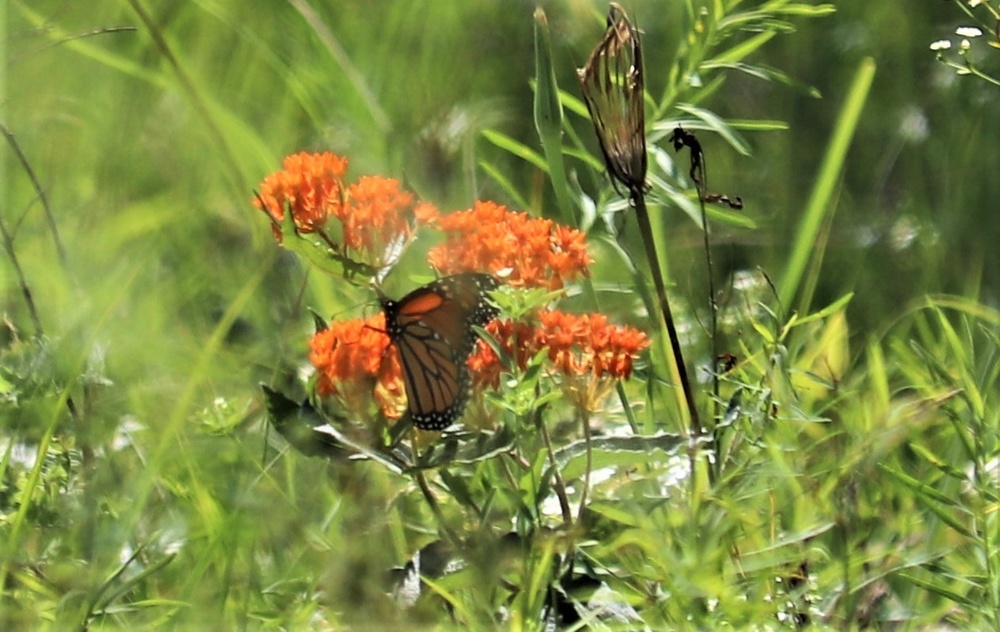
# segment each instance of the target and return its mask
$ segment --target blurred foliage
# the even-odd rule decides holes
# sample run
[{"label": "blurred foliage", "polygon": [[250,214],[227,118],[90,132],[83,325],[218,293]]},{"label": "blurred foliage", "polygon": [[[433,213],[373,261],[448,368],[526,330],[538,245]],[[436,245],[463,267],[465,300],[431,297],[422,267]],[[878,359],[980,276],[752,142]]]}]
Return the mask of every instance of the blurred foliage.
[{"label": "blurred foliage", "polygon": [[[224,2],[12,2],[0,3],[0,124],[0,212],[5,232],[4,326],[0,332],[0,618],[5,629],[173,627],[331,629],[357,624],[433,626],[449,620],[537,628],[560,607],[581,603],[589,625],[670,627],[827,626],[1000,627],[1000,550],[998,502],[1000,224],[993,216],[1000,191],[991,152],[1000,135],[996,86],[939,62],[929,44],[973,23],[966,2],[924,2],[906,6],[843,0],[823,19],[805,19],[817,3],[775,17],[756,13],[785,2],[642,2],[626,8],[642,30],[655,155],[667,185],[656,208],[696,367],[713,366],[699,323],[706,290],[700,227],[684,210],[686,161],[668,150],[666,135],[680,119],[699,131],[713,187],[744,199],[743,212],[710,216],[719,282],[726,280],[722,345],[737,358],[709,407],[718,412],[712,484],[688,471],[706,448],[675,449],[676,418],[658,349],[628,387],[642,439],[657,442],[650,454],[608,439],[595,454],[614,475],[594,481],[570,559],[567,534],[545,529],[552,471],[541,453],[508,492],[498,460],[483,459],[428,475],[442,501],[443,526],[414,483],[377,464],[303,457],[267,425],[261,381],[300,401],[311,307],[323,315],[375,310],[370,295],[317,273],[274,245],[268,224],[250,205],[253,188],[286,154],[303,149],[335,151],[351,158],[351,174],[391,173],[446,210],[488,198],[556,217],[559,203],[544,169],[511,148],[542,156],[533,110],[534,5],[518,2]],[[548,17],[555,79],[564,92],[567,174],[595,255],[594,285],[616,320],[643,325],[643,289],[626,253],[638,250],[638,235],[600,170],[595,142],[579,109],[576,74],[603,29],[604,2],[540,2]],[[855,71],[869,57],[878,68],[821,229],[825,249],[811,301],[798,314],[775,300],[771,279],[784,269]],[[996,77],[1000,52],[986,46],[991,19],[975,12],[987,34],[969,52],[984,73]],[[568,431],[560,462],[570,485],[583,474],[579,438]],[[752,71],[703,61],[753,42]],[[449,524],[463,532],[464,551],[442,551],[438,531]],[[401,597],[419,554],[424,584],[415,602]],[[612,409],[604,422],[623,427],[625,412]]]}]

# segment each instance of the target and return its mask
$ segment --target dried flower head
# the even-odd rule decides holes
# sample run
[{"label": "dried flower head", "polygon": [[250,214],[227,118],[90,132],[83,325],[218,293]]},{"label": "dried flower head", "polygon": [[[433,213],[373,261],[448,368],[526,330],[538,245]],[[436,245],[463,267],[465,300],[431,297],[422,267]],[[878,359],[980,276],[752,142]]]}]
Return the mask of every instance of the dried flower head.
[{"label": "dried flower head", "polygon": [[523,287],[545,287],[555,290],[582,274],[588,274],[588,266],[592,261],[587,251],[584,234],[577,230],[556,224],[550,220],[530,217],[525,213],[512,212],[502,205],[480,201],[472,209],[439,216],[434,224],[447,235],[444,243],[431,249],[428,254],[429,263],[442,274],[452,274],[471,270],[496,274],[502,271],[510,272],[505,279],[506,284]]},{"label": "dried flower head", "polygon": [[609,173],[630,192],[644,188],[647,164],[644,117],[644,83],[640,41],[638,31],[631,23],[623,8],[618,3],[611,3],[607,20],[607,29],[601,41],[591,54],[584,68],[577,70],[583,95],[594,125]]}]

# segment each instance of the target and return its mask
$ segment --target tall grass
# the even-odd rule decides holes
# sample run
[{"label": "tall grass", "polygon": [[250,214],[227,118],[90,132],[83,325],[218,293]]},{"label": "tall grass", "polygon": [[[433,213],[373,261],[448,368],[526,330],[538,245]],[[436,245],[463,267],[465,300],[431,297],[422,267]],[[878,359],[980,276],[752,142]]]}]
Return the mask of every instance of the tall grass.
[{"label": "tall grass", "polygon": [[[696,377],[717,366],[703,328],[707,306],[700,230],[709,230],[719,267],[721,347],[738,361],[720,376],[719,399],[695,385],[701,412],[719,411],[715,444],[682,441],[674,381],[656,351],[600,418],[600,429],[634,428],[636,437],[556,435],[560,476],[577,502],[584,477],[595,475],[571,534],[549,531],[554,469],[542,453],[510,484],[502,464],[487,459],[426,472],[441,505],[435,516],[415,479],[374,463],[305,457],[267,425],[261,381],[301,402],[312,308],[324,315],[371,311],[368,294],[309,269],[273,244],[267,223],[251,208],[252,189],[290,151],[331,149],[350,157],[352,174],[393,173],[443,208],[463,208],[484,197],[573,222],[588,233],[595,261],[591,293],[572,299],[635,325],[655,311],[643,266],[629,256],[639,238],[628,210],[607,182],[573,78],[602,29],[605,5],[548,3],[552,76],[564,114],[562,134],[538,140],[532,114],[533,11],[507,3],[129,3],[9,2],[0,7],[1,121],[6,130],[0,179],[0,217],[7,234],[0,381],[0,615],[4,629],[167,628],[337,628],[350,625],[542,627],[554,604],[577,604],[587,624],[616,626],[609,613],[650,627],[953,626],[1000,630],[1000,542],[997,511],[1000,356],[991,218],[977,213],[998,197],[986,163],[994,126],[969,87],[935,88],[930,141],[901,148],[899,171],[888,168],[881,135],[904,104],[884,87],[934,61],[900,53],[901,39],[920,40],[916,21],[954,20],[935,5],[888,17],[865,3],[843,2],[838,17],[817,5],[672,2],[631,6],[647,51],[651,218]],[[915,246],[865,250],[855,229],[875,173],[919,226]],[[678,123],[699,135],[716,189],[745,197],[745,211],[712,208],[702,227],[685,159],[670,152],[666,137]],[[859,55],[842,38],[862,16],[893,21],[874,76]],[[387,596],[418,549],[426,565],[421,596],[411,608]],[[460,532],[463,568],[446,574],[429,571],[443,526]],[[718,477],[686,478],[689,451],[711,451]],[[805,106],[806,84],[821,82],[826,100]],[[903,230],[898,218],[878,218],[860,228]],[[504,539],[517,520],[547,528]],[[966,243],[962,258],[940,244]],[[811,250],[818,234],[828,251]]]}]

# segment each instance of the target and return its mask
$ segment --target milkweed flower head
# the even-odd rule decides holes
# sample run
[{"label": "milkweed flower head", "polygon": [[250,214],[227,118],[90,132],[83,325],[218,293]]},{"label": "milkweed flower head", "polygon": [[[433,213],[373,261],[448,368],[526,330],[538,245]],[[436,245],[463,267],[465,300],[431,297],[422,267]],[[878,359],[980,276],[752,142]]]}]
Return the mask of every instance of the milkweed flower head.
[{"label": "milkweed flower head", "polygon": [[401,190],[399,180],[377,176],[364,176],[348,187],[345,204],[336,215],[343,227],[343,241],[348,250],[358,253],[362,259],[378,266],[385,263],[382,259],[388,248],[401,240],[409,240],[413,235],[415,225],[427,224],[437,216],[437,209],[429,203],[417,201],[412,193]]},{"label": "milkweed flower head", "polygon": [[283,169],[267,176],[260,185],[260,195],[253,200],[254,205],[268,213],[278,225],[272,224],[275,235],[280,241],[280,223],[284,220],[286,207],[290,211],[297,230],[302,233],[311,233],[323,227],[331,216],[342,206],[343,177],[348,167],[347,159],[328,152],[320,153],[302,152],[286,156],[283,161]]},{"label": "milkweed flower head", "polygon": [[[638,329],[610,324],[605,315],[599,313],[578,315],[555,310],[543,310],[537,314],[537,322],[492,321],[486,328],[507,356],[523,370],[531,358],[544,348],[556,374],[561,374],[563,387],[575,405],[589,411],[594,410],[613,388],[615,381],[629,378],[639,353],[650,344],[648,336]],[[469,360],[478,385],[497,387],[502,367],[499,359],[491,347],[480,341],[476,351]]]},{"label": "milkweed flower head", "polygon": [[317,372],[316,395],[335,399],[344,410],[356,418],[369,419],[373,400],[385,419],[395,420],[401,417],[406,405],[401,369],[396,351],[385,332],[384,314],[379,314],[370,318],[333,322],[325,329],[314,334],[310,341],[310,360]]},{"label": "milkweed flower head", "polygon": [[544,287],[554,290],[561,289],[566,282],[587,274],[592,259],[588,253],[584,234],[576,229],[558,225],[547,219],[530,217],[527,213],[510,211],[504,206],[489,201],[478,201],[471,209],[438,216],[432,223],[445,234],[445,242],[431,249],[428,254],[429,263],[442,274],[451,274],[471,270],[485,271],[493,274],[510,271],[504,280],[506,284],[517,287]]},{"label": "milkweed flower head", "polygon": [[[287,156],[283,162],[283,169],[268,176],[261,183],[259,197],[254,199],[254,205],[267,212],[273,220],[272,229],[278,242],[282,240],[281,227],[287,208],[291,214],[298,234],[320,233],[328,245],[336,249],[340,255],[380,268],[391,255],[392,248],[411,238],[415,227],[429,223],[438,213],[432,204],[417,201],[412,193],[402,190],[399,180],[377,176],[364,176],[351,185],[343,181],[348,165],[347,159],[328,152],[320,153],[303,152]],[[339,226],[337,232],[327,229],[330,218],[337,220]]]}]

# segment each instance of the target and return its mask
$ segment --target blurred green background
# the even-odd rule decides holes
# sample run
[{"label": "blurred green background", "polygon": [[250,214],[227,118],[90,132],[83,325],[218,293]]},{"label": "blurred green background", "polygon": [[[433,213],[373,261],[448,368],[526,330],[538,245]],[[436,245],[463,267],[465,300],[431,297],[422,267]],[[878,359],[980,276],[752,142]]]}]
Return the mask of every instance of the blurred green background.
[{"label": "blurred green background", "polygon": [[[173,532],[234,552],[226,567],[213,568],[217,589],[255,563],[253,545],[264,531],[272,547],[307,540],[325,552],[352,546],[314,533],[342,499],[324,486],[301,484],[328,476],[322,464],[303,459],[262,473],[261,442],[217,437],[260,413],[258,382],[290,383],[305,363],[310,306],[325,314],[358,314],[372,297],[303,270],[294,258],[276,248],[265,219],[250,204],[253,188],[292,151],[328,149],[351,159],[349,178],[378,173],[399,178],[443,210],[468,208],[476,198],[512,202],[478,166],[482,159],[500,168],[538,213],[553,205],[551,190],[541,172],[483,139],[481,131],[493,128],[537,148],[532,109],[534,3],[518,1],[181,1],[177,2],[12,0],[0,6],[0,121],[12,134],[51,208],[64,260],[29,175],[9,142],[0,150],[0,213],[39,314],[40,332],[32,322],[10,254],[0,270],[9,337],[43,333],[49,342],[41,371],[88,403],[80,432],[92,446],[120,438],[129,454],[110,468],[92,468],[82,496],[58,511],[74,530],[65,544],[93,563],[83,570],[69,564],[58,578],[70,586],[103,578],[121,556],[121,541],[137,534],[157,537],[166,551]],[[1000,184],[995,156],[1000,134],[1000,90],[956,73],[936,60],[928,45],[968,23],[955,2],[884,3],[844,0],[829,19],[793,21],[796,28],[765,45],[752,61],[780,69],[821,94],[734,74],[704,106],[730,118],[785,119],[788,131],[747,135],[754,155],[741,157],[719,138],[700,132],[713,189],[741,197],[758,230],[721,229],[716,236],[719,276],[742,269],[780,274],[848,86],[863,58],[874,58],[876,78],[840,180],[815,306],[855,291],[848,315],[853,340],[861,341],[889,324],[926,293],[956,293],[996,307],[1000,290]],[[575,74],[602,31],[605,2],[540,2],[550,19],[560,86],[579,97]],[[647,90],[659,95],[687,27],[680,1],[625,2],[645,37]],[[664,216],[673,280],[679,293],[703,297],[701,235],[677,209],[653,208]],[[45,435],[49,416],[12,404],[3,413],[4,434],[30,441]],[[401,562],[409,549],[400,526],[368,544],[383,558],[373,571]],[[985,67],[1000,71],[1000,52],[977,42],[973,52]],[[47,538],[35,531],[24,539],[24,556],[42,555]],[[290,544],[290,558],[273,564],[306,564],[308,556]],[[624,218],[624,239],[637,240],[636,230]],[[211,498],[232,510],[215,516]],[[205,603],[225,602],[225,594],[204,596]],[[196,578],[180,594],[204,585]]]},{"label": "blurred green background", "polygon": [[[136,281],[160,305],[205,316],[213,299],[221,308],[262,257],[272,256],[263,223],[247,205],[248,192],[288,154],[297,150],[332,150],[350,157],[353,175],[377,173],[400,177],[443,209],[467,208],[474,198],[509,200],[476,166],[478,159],[496,164],[542,210],[550,192],[534,168],[500,151],[478,135],[492,127],[536,147],[531,114],[533,4],[521,2],[337,2],[322,3],[184,2],[148,7],[147,25],[127,3],[8,3],[3,121],[18,139],[48,195],[69,253],[68,277],[85,290],[118,287],[117,275],[160,275]],[[820,292],[831,298],[851,288],[865,298],[852,304],[852,321],[869,328],[924,292],[957,292],[996,300],[999,224],[994,218],[1000,187],[989,157],[998,136],[997,89],[983,82],[960,78],[935,60],[927,45],[969,22],[950,2],[925,2],[899,10],[885,5],[846,1],[832,18],[797,22],[796,31],[775,39],[755,59],[819,90],[823,98],[735,73],[706,106],[730,117],[785,119],[788,132],[747,135],[755,154],[742,158],[717,138],[702,134],[713,186],[743,196],[747,213],[762,229],[718,236],[719,256],[730,268],[760,267],[778,275],[850,79],[864,56],[877,62],[876,79],[839,188]],[[576,94],[574,69],[585,61],[604,8],[602,2],[543,2],[553,28],[561,86]],[[680,3],[644,2],[630,7],[646,38],[648,90],[659,94],[683,28]],[[16,243],[33,252],[52,240],[32,238],[45,228],[24,171],[7,150],[3,198],[10,222],[24,215]],[[672,265],[699,261],[697,232],[675,211],[665,208],[666,221],[679,231],[670,237]],[[60,266],[26,266],[39,283],[48,284]],[[138,31],[85,35],[97,29],[126,26]]]}]

